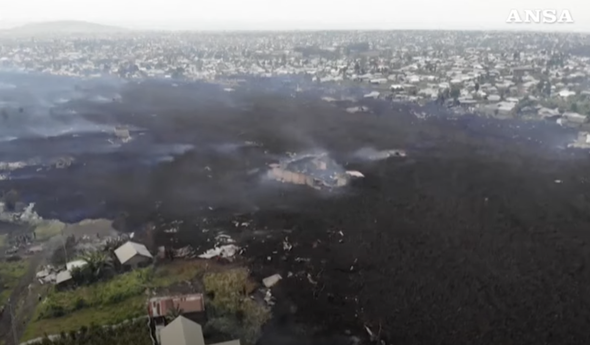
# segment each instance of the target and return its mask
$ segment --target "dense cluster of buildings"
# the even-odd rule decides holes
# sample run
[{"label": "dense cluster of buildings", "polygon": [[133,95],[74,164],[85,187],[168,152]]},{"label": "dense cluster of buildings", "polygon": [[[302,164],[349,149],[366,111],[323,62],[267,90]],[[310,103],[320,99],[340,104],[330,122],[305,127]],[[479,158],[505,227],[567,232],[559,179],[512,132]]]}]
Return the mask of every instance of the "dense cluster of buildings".
[{"label": "dense cluster of buildings", "polygon": [[590,89],[585,85],[590,69],[584,48],[587,37],[583,34],[546,33],[381,31],[377,32],[304,32],[258,33],[132,32],[75,36],[32,36],[26,40],[0,34],[0,66],[73,76],[92,76],[113,75],[125,78],[155,78],[215,80],[244,75],[261,76],[299,75],[321,84],[346,83],[361,84],[373,90],[367,97],[417,102],[440,101],[458,109],[501,117],[517,115],[542,118],[560,116],[568,123],[582,123],[590,113]]}]

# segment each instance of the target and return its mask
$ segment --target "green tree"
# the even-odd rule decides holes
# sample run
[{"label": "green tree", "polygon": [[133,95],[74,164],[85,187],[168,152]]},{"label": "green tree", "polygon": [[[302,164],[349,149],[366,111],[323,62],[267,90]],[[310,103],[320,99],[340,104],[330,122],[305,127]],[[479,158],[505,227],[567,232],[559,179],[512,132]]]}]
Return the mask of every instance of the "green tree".
[{"label": "green tree", "polygon": [[16,207],[16,204],[20,201],[21,197],[19,192],[13,189],[3,195],[3,202],[5,203],[5,207],[7,211],[15,211]]},{"label": "green tree", "polygon": [[167,312],[166,318],[168,322],[171,322],[183,314],[183,310],[181,309],[179,305],[174,305],[174,307]]},{"label": "green tree", "polygon": [[111,256],[107,253],[103,251],[93,250],[95,251],[88,251],[80,258],[88,263],[82,269],[89,281],[87,282],[93,282],[102,279],[107,274],[112,272],[113,264],[113,260]]}]

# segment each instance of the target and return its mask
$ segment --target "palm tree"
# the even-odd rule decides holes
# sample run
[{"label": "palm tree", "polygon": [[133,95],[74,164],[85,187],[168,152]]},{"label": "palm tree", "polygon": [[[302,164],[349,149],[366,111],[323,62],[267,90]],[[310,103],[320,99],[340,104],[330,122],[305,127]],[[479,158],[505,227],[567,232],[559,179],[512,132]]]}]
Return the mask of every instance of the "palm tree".
[{"label": "palm tree", "polygon": [[168,311],[167,315],[166,316],[167,321],[170,322],[174,320],[183,314],[183,310],[181,309],[179,305],[174,305],[174,307]]},{"label": "palm tree", "polygon": [[80,258],[88,263],[84,269],[88,269],[92,276],[94,280],[98,280],[107,272],[111,270],[113,266],[113,262],[112,258],[109,254],[102,251],[95,250],[93,251],[88,251]]}]

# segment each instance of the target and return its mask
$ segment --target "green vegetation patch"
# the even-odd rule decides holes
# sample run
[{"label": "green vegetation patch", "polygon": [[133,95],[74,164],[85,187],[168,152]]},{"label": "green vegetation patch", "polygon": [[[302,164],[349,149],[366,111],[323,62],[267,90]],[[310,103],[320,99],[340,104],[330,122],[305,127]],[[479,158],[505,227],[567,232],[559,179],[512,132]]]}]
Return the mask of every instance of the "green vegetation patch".
[{"label": "green vegetation patch", "polygon": [[206,274],[203,279],[206,291],[211,297],[208,301],[207,307],[210,318],[206,328],[221,332],[243,340],[245,344],[255,344],[259,337],[262,326],[270,319],[271,315],[270,309],[263,305],[249,298],[249,295],[255,287],[253,283],[249,280],[249,274],[247,270],[243,269],[234,269],[216,273]]},{"label": "green vegetation patch", "polygon": [[11,294],[13,290],[18,284],[20,280],[25,274],[28,268],[29,264],[28,260],[20,260],[11,262],[6,261],[0,262],[0,282],[1,286],[0,293],[0,305],[3,305],[7,300]]},{"label": "green vegetation patch", "polygon": [[149,287],[150,274],[149,273],[150,268],[145,268],[116,276],[115,278],[105,282],[101,282],[69,291],[59,291],[55,290],[51,291],[47,298],[40,306],[38,318],[52,318],[64,316],[85,308],[102,306],[106,306],[119,303],[135,296],[143,294],[145,290]]},{"label": "green vegetation patch", "polygon": [[[210,265],[204,261],[178,261],[155,268],[145,268],[118,275],[108,280],[66,291],[51,290],[45,301],[38,305],[33,320],[29,324],[21,341],[25,341],[44,336],[78,330],[93,324],[98,326],[118,324],[126,320],[146,315],[146,301],[148,297],[145,293],[148,289],[169,287],[184,281],[202,278],[205,286],[205,290],[215,296],[207,303],[207,311],[212,318],[208,328],[217,332],[222,332],[234,338],[241,338],[246,345],[254,344],[259,337],[262,325],[270,319],[270,309],[252,300],[248,296],[256,287],[249,279],[248,271],[244,269],[233,269],[227,270],[214,268],[215,273],[206,273]],[[97,342],[73,342],[53,342],[53,344],[92,344]],[[124,344],[111,340],[105,340],[96,344]],[[125,344],[143,344],[139,341]]]},{"label": "green vegetation patch", "polygon": [[[70,344],[84,344],[135,345],[152,345],[145,319],[118,325],[124,321],[145,315],[145,298],[141,295],[121,303],[99,308],[89,308],[61,318],[37,320],[29,324],[23,336],[22,341],[26,341],[47,335],[64,334],[66,339],[59,339],[49,342],[45,339],[45,344],[63,345]],[[109,327],[88,326],[92,325],[106,325],[118,324],[115,328]],[[73,340],[71,333],[78,332]]]},{"label": "green vegetation patch", "polygon": [[55,236],[60,235],[65,228],[65,224],[59,221],[53,220],[43,221],[35,227],[34,231],[36,236],[36,239],[42,241],[47,240]]},{"label": "green vegetation patch", "polygon": [[[147,289],[169,286],[183,281],[193,279],[202,269],[202,265],[179,262],[174,264],[162,266],[156,269],[149,267],[118,275],[109,280],[95,283],[72,290],[60,291],[53,289],[42,303],[37,307],[36,320],[44,319],[61,318],[68,315],[76,315],[83,310],[104,307],[121,303],[138,296],[144,296]],[[142,297],[144,305],[146,297]]]},{"label": "green vegetation patch", "polygon": [[207,269],[208,263],[205,261],[177,261],[166,265],[158,266],[151,277],[151,287],[167,287],[183,281],[193,280],[203,274]]}]

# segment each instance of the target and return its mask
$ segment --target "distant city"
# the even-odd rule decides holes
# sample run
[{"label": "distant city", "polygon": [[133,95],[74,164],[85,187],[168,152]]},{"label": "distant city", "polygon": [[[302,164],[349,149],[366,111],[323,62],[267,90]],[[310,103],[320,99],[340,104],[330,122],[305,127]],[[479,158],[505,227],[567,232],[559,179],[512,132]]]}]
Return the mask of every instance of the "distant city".
[{"label": "distant city", "polygon": [[[395,101],[420,103],[437,102],[459,113],[476,113],[500,118],[551,119],[563,125],[579,126],[585,124],[590,114],[590,88],[588,82],[590,52],[585,45],[590,35],[577,33],[454,31],[366,31],[229,32],[147,32],[77,21],[63,21],[32,24],[0,32],[0,67],[87,78],[109,75],[127,79],[156,78],[214,81],[247,75],[262,77],[285,76],[303,76],[311,82],[327,85],[351,82],[373,90],[365,96],[369,98],[385,98]],[[363,111],[362,106],[347,109],[352,112]]]}]

